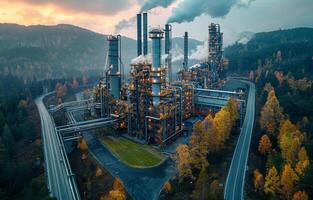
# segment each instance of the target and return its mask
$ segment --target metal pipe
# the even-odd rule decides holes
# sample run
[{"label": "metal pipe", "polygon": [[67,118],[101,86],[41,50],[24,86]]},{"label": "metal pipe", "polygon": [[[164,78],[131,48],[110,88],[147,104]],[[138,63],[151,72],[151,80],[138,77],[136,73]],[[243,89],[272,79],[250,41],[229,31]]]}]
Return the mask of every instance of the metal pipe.
[{"label": "metal pipe", "polygon": [[112,36],[112,35],[108,37],[109,48],[108,63],[108,64],[111,68],[109,76],[110,88],[109,86],[110,94],[114,99],[119,99],[120,97],[120,84],[119,57],[119,36]]}]

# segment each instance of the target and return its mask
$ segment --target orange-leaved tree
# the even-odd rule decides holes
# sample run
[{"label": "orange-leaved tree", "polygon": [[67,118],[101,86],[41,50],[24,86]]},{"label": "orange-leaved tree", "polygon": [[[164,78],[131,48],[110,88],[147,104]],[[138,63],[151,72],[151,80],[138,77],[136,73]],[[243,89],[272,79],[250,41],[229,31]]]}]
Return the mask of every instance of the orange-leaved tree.
[{"label": "orange-leaved tree", "polygon": [[264,178],[262,173],[257,169],[255,169],[253,175],[254,173],[254,185],[255,191],[262,191],[264,186]]},{"label": "orange-leaved tree", "polygon": [[265,104],[262,108],[261,110],[260,123],[261,128],[267,131],[267,133],[274,134],[277,130],[279,126],[281,121],[284,117],[283,115],[283,111],[275,94],[275,92],[274,90],[270,90],[268,94],[267,100]]},{"label": "orange-leaved tree", "polygon": [[258,149],[261,154],[265,154],[269,152],[271,150],[272,144],[269,138],[265,133],[261,138],[259,142],[259,144]]},{"label": "orange-leaved tree", "polygon": [[306,192],[304,191],[297,191],[293,196],[292,200],[308,200],[308,196]]},{"label": "orange-leaved tree", "polygon": [[191,160],[190,156],[189,147],[188,146],[184,144],[180,144],[176,149],[176,153],[175,157],[178,174],[181,179],[186,178],[193,178],[192,174],[191,165]]},{"label": "orange-leaved tree", "polygon": [[290,199],[292,194],[294,193],[295,186],[295,182],[298,180],[298,176],[297,175],[292,168],[290,164],[286,164],[284,167],[281,177],[281,183],[282,189],[281,191],[283,196],[287,197],[287,199]]}]

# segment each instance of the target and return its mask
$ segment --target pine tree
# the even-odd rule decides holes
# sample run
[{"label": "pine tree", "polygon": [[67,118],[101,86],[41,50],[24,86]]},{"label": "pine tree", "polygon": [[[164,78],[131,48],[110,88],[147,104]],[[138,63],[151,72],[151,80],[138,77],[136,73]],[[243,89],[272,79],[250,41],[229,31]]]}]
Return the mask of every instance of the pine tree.
[{"label": "pine tree", "polygon": [[283,111],[275,94],[275,92],[274,90],[270,90],[268,94],[267,100],[261,111],[260,124],[262,129],[266,130],[268,132],[266,133],[274,134],[278,128],[280,123],[284,116],[283,115]]},{"label": "pine tree", "polygon": [[265,178],[264,191],[267,195],[269,193],[273,195],[274,196],[276,196],[279,191],[280,185],[280,178],[277,171],[275,167],[274,166],[269,169]]},{"label": "pine tree", "polygon": [[287,197],[287,199],[291,199],[290,198],[294,191],[295,187],[295,183],[298,179],[298,177],[292,168],[290,164],[286,164],[284,167],[281,177],[282,193],[282,195]]},{"label": "pine tree", "polygon": [[191,160],[190,156],[189,147],[188,146],[184,144],[179,144],[176,150],[176,165],[179,177],[182,179],[185,178],[193,178],[192,174],[191,165]]},{"label": "pine tree", "polygon": [[307,153],[306,149],[303,146],[298,153],[298,162],[296,166],[296,169],[295,169],[298,174],[299,175],[303,175],[305,171],[308,167],[310,165],[310,161],[308,156]]},{"label": "pine tree", "polygon": [[232,123],[232,125],[233,127],[238,119],[239,119],[238,104],[237,100],[233,98],[230,98],[227,103],[225,107],[225,108],[230,114],[231,119]]},{"label": "pine tree", "polygon": [[265,133],[261,138],[259,142],[259,144],[258,149],[261,154],[265,154],[269,152],[271,150],[272,144],[269,138]]},{"label": "pine tree", "polygon": [[297,159],[297,155],[300,149],[303,138],[303,137],[302,133],[298,130],[296,126],[292,124],[289,120],[286,120],[282,125],[280,129],[280,132],[278,138],[279,146],[281,150],[282,157],[284,158],[287,163],[293,164],[295,163]]}]

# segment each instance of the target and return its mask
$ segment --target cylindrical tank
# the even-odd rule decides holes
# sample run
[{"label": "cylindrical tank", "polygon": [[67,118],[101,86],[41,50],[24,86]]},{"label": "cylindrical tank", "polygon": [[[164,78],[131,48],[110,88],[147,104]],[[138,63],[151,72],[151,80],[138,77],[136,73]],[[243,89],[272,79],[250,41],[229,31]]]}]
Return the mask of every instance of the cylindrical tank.
[{"label": "cylindrical tank", "polygon": [[155,109],[157,110],[160,102],[161,82],[161,40],[164,36],[164,32],[159,28],[153,28],[149,33],[149,38],[152,39],[152,68],[151,72],[152,80],[152,86],[153,104]]},{"label": "cylindrical tank", "polygon": [[114,36],[110,35],[112,36],[108,36],[108,61],[108,65],[110,68],[109,76],[110,90],[110,95],[114,97],[112,98],[119,99],[120,97],[120,81],[119,62],[119,36]]}]

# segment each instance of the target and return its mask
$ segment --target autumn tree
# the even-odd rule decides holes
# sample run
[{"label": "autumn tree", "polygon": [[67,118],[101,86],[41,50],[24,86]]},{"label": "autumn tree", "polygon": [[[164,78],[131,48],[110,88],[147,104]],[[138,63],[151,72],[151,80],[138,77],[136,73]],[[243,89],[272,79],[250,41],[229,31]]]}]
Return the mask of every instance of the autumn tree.
[{"label": "autumn tree", "polygon": [[218,141],[218,145],[221,147],[224,147],[224,141],[229,138],[232,126],[232,122],[231,120],[230,113],[224,108],[223,108],[215,115],[214,120],[214,126],[216,133],[216,137]]},{"label": "autumn tree", "polygon": [[265,178],[264,191],[267,195],[269,193],[273,195],[274,196],[276,196],[279,191],[280,185],[280,178],[278,173],[275,167],[274,166],[269,169]]},{"label": "autumn tree", "polygon": [[232,122],[232,126],[234,126],[237,120],[239,119],[238,104],[237,100],[233,98],[230,98],[227,103],[225,107],[226,110],[230,113],[230,117]]},{"label": "autumn tree", "polygon": [[176,156],[176,165],[179,177],[183,179],[184,178],[192,178],[191,161],[190,155],[189,148],[188,146],[184,144],[181,144],[177,146],[175,158]]},{"label": "autumn tree", "polygon": [[118,178],[115,178],[113,183],[112,190],[110,190],[108,195],[106,196],[101,197],[100,199],[107,200],[126,200],[126,193],[122,182],[120,178],[116,177]]},{"label": "autumn tree", "polygon": [[295,171],[299,174],[297,175],[303,175],[305,171],[308,167],[310,163],[310,161],[305,148],[303,146],[298,153],[298,162],[297,162]]},{"label": "autumn tree", "polygon": [[261,110],[260,123],[261,128],[267,131],[267,133],[274,134],[278,128],[282,119],[283,119],[283,112],[278,100],[275,94],[275,92],[274,90],[270,90],[268,94],[267,100],[265,104]]},{"label": "autumn tree", "polygon": [[78,141],[77,148],[81,150],[81,151],[85,151],[88,150],[88,146],[85,140],[83,139],[82,139]]},{"label": "autumn tree", "polygon": [[292,168],[290,164],[286,164],[284,167],[281,177],[282,195],[286,196],[289,200],[294,191],[295,187],[295,183],[298,179],[298,177]]},{"label": "autumn tree", "polygon": [[284,121],[280,129],[279,135],[278,138],[279,142],[279,146],[281,150],[282,157],[284,158],[286,162],[292,164],[296,162],[298,152],[299,152],[303,138],[303,134],[299,131],[297,127],[288,120],[287,120],[285,121]]},{"label": "autumn tree", "polygon": [[191,162],[192,167],[196,168],[200,170],[202,165],[207,162],[206,156],[207,154],[207,141],[203,127],[201,122],[199,120],[198,122],[194,124],[193,131],[189,141],[190,150],[190,154]]},{"label": "autumn tree", "polygon": [[254,173],[254,185],[255,191],[262,191],[264,186],[264,178],[262,173],[257,169],[255,169],[253,175]]},{"label": "autumn tree", "polygon": [[96,172],[96,177],[102,176],[103,173],[101,168],[99,167],[97,167]]},{"label": "autumn tree", "polygon": [[167,193],[169,193],[171,191],[172,187],[172,186],[169,181],[166,181],[163,186],[163,190]]},{"label": "autumn tree", "polygon": [[126,200],[126,196],[122,191],[118,190],[111,190],[109,193],[109,200]]},{"label": "autumn tree", "polygon": [[293,196],[292,200],[308,200],[308,196],[306,192],[304,191],[297,191]]},{"label": "autumn tree", "polygon": [[264,155],[265,154],[269,152],[271,150],[272,144],[269,138],[265,133],[261,138],[259,142],[259,144],[258,149],[260,153]]}]

